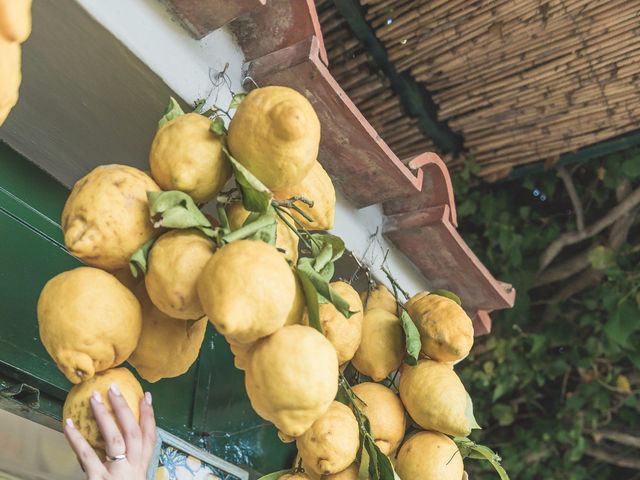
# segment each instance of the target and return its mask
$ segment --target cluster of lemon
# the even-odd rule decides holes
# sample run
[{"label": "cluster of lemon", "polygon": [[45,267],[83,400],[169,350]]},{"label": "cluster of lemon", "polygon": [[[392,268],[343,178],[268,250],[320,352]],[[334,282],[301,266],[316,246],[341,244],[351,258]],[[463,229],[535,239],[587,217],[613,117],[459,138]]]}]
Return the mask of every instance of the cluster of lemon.
[{"label": "cluster of lemon", "polygon": [[19,89],[21,82],[21,45],[29,36],[31,32],[31,0],[0,0],[0,124],[1,126],[11,110],[18,101]]},{"label": "cluster of lemon", "polygon": [[[331,180],[317,160],[321,125],[311,104],[300,94],[286,87],[266,87],[251,91],[238,106],[227,131],[206,115],[170,109],[163,118],[150,149],[150,174],[126,165],[100,165],[75,184],[63,210],[62,223],[66,248],[88,265],[55,276],[44,286],[37,306],[41,341],[66,377],[74,384],[65,403],[64,412],[97,450],[105,447],[87,401],[94,389],[108,399],[106,391],[115,382],[137,416],[142,387],[128,369],[116,368],[127,360],[143,379],[153,382],[185,373],[197,358],[208,321],[226,338],[234,354],[236,367],[244,371],[246,390],[255,412],[276,426],[283,441],[297,443],[299,457],[295,467],[281,478],[357,479],[364,468],[363,438],[371,438],[380,454],[392,463],[403,480],[461,480],[463,473],[462,459],[450,436],[466,436],[474,425],[469,416],[470,400],[451,365],[467,355],[473,343],[472,322],[455,300],[423,291],[403,305],[382,285],[361,294],[345,281],[329,282],[334,269],[327,269],[327,249],[312,250],[321,288],[312,296],[297,242],[332,237],[324,234],[314,238],[311,231],[332,229],[336,198]],[[413,351],[413,367],[402,363],[409,357],[406,318],[414,330],[419,351]],[[349,365],[370,380],[350,387],[342,373]],[[202,215],[198,206],[215,199],[220,225]],[[257,212],[249,196],[268,194],[268,211]],[[145,274],[143,281],[133,277],[129,268],[134,258]],[[262,236],[254,226],[265,223],[274,235]],[[407,435],[409,418],[424,431]],[[239,190],[222,191],[234,175]],[[380,383],[398,373],[399,383]],[[287,207],[289,217],[271,214]],[[352,400],[340,403],[341,392]]]},{"label": "cluster of lemon", "polygon": [[[358,373],[371,379],[350,388],[354,401],[351,408],[334,400],[327,412],[314,422],[310,429],[296,439],[299,454],[293,471],[282,475],[282,479],[353,480],[361,479],[362,463],[355,462],[362,445],[362,427],[356,419],[361,414],[367,418],[371,433],[380,452],[390,458],[399,477],[404,480],[461,480],[464,474],[462,457],[455,443],[449,436],[466,437],[475,426],[469,396],[453,369],[453,364],[467,356],[473,344],[473,329],[471,320],[455,300],[436,293],[422,292],[414,296],[403,306],[399,306],[395,297],[382,285],[355,298],[349,294],[349,285],[338,283],[333,286],[348,300],[354,309],[363,306],[364,316],[346,319],[330,305],[325,305],[321,317],[325,332],[337,351],[343,367],[350,361]],[[408,311],[419,336],[421,347],[418,359],[413,366],[403,363],[407,355],[405,330],[398,315],[402,308]],[[383,380],[398,378],[399,382]],[[407,433],[409,423],[414,427]]]}]

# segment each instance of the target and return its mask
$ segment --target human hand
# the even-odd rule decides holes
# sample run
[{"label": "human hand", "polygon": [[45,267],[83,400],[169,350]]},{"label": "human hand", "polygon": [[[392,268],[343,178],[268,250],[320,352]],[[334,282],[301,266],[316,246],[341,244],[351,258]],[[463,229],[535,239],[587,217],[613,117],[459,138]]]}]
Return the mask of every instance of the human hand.
[{"label": "human hand", "polygon": [[108,393],[109,398],[117,423],[107,410],[98,392],[93,393],[90,403],[97,423],[106,445],[107,460],[103,463],[94,450],[75,427],[70,419],[66,419],[64,427],[64,433],[79,461],[89,480],[145,480],[156,442],[156,428],[153,410],[151,405],[152,399],[151,394],[147,392],[140,403],[140,420],[139,425],[131,410],[116,385],[112,385]]}]

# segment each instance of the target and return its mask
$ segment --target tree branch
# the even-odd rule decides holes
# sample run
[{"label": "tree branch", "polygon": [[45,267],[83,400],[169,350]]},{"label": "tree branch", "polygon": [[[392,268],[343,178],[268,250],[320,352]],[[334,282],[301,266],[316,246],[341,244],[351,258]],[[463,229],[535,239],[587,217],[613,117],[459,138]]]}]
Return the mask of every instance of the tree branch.
[{"label": "tree branch", "polygon": [[640,186],[624,199],[624,200],[614,207],[605,215],[597,221],[583,230],[582,231],[568,232],[557,238],[543,253],[540,260],[540,271],[544,270],[556,257],[560,253],[564,247],[575,244],[579,242],[592,237],[611,225],[622,216],[628,213],[640,203]]},{"label": "tree branch", "polygon": [[640,459],[612,453],[600,448],[592,447],[588,447],[585,453],[589,456],[605,462],[619,467],[640,470]]},{"label": "tree branch", "polygon": [[584,210],[573,181],[571,175],[564,167],[557,168],[557,174],[561,179],[570,198],[576,218],[576,222],[577,230],[580,231],[584,230],[585,226],[584,219]]},{"label": "tree branch", "polygon": [[590,262],[588,258],[591,247],[590,247],[565,261],[545,271],[539,272],[533,287],[540,287],[566,279],[582,271],[590,266]]},{"label": "tree branch", "polygon": [[605,439],[624,445],[640,449],[640,438],[626,433],[613,430],[599,430],[591,432],[591,433],[597,443],[599,443],[601,439]]}]

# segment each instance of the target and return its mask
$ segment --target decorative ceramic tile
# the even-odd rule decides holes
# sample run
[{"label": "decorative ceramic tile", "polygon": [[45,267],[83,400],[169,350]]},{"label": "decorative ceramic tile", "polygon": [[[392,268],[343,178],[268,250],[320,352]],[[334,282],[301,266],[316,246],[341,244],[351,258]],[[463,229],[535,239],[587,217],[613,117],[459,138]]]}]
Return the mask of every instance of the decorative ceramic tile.
[{"label": "decorative ceramic tile", "polygon": [[191,445],[161,430],[155,474],[154,480],[246,480],[248,476],[247,472],[229,463]]}]

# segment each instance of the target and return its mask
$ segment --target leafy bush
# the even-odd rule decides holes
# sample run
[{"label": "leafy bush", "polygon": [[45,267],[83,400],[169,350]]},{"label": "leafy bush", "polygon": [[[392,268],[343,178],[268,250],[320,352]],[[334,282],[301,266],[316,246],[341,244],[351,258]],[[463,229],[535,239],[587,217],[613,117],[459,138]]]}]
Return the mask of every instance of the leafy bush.
[{"label": "leafy bush", "polygon": [[[580,479],[640,478],[640,231],[636,222],[640,200],[640,153],[632,152],[621,156],[593,160],[565,170],[551,171],[509,183],[486,185],[474,181],[475,165],[471,162],[454,178],[460,228],[463,236],[498,279],[512,283],[517,289],[516,307],[511,310],[493,313],[493,333],[478,339],[471,355],[458,369],[474,400],[478,420],[485,428],[471,438],[498,450],[512,479]],[[550,263],[549,247],[568,237],[585,239],[565,245]],[[473,479],[492,477],[479,461],[467,467]],[[576,221],[579,216],[584,218],[580,235]],[[577,200],[572,201],[568,193],[573,187]],[[548,265],[540,271],[541,257]]]}]

